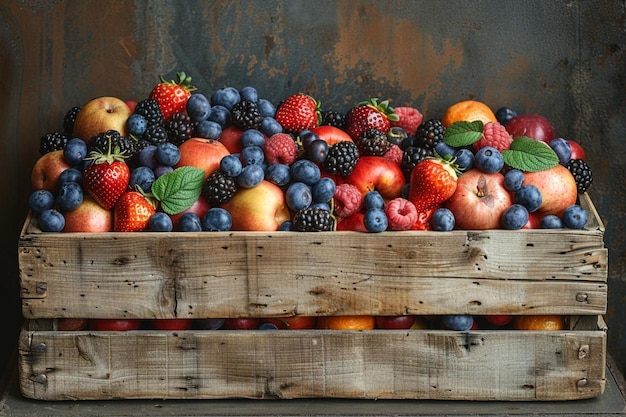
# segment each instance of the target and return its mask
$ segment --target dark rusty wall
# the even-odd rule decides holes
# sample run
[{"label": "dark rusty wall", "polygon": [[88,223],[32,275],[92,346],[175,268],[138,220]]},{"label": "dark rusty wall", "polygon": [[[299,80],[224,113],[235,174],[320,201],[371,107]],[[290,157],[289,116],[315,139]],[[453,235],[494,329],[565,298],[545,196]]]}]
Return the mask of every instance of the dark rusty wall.
[{"label": "dark rusty wall", "polygon": [[[58,129],[65,110],[102,94],[137,100],[145,97],[162,73],[171,77],[178,69],[191,73],[199,90],[207,94],[221,86],[256,86],[263,97],[277,101],[296,91],[306,91],[322,101],[324,106],[345,110],[356,102],[374,96],[391,99],[394,105],[415,105],[429,117],[440,117],[447,105],[472,97],[486,102],[495,109],[507,104],[522,112],[542,113],[554,123],[558,135],[581,142],[586,149],[596,177],[591,194],[607,226],[606,243],[610,249],[609,348],[620,365],[626,367],[626,332],[621,323],[626,315],[626,260],[624,227],[626,107],[626,13],[623,1],[514,1],[320,1],[88,1],[0,0],[0,133],[0,180],[3,202],[0,213],[2,247],[13,248],[26,213],[30,169],[36,159],[39,137],[45,132]],[[20,319],[15,249],[0,254],[4,272],[0,304],[7,329],[15,335]],[[1,348],[8,354],[14,347],[14,338],[6,338]]]}]

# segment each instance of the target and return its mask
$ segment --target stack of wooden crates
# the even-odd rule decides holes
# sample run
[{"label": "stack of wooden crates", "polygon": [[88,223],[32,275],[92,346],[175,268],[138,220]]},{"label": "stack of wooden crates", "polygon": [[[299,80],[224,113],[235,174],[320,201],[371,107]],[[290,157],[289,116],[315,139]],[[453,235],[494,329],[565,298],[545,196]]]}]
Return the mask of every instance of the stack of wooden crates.
[{"label": "stack of wooden crates", "polygon": [[[603,241],[604,227],[588,195],[583,195],[580,202],[591,214],[585,230],[552,230],[355,233],[351,232],[305,233],[290,232],[158,233],[40,233],[28,218],[19,240],[20,283],[25,322],[19,342],[20,390],[27,397],[42,400],[148,398],[177,399],[261,398],[450,399],[461,400],[573,400],[599,396],[605,389],[606,329],[602,316],[607,308],[608,253]],[[272,317],[297,315],[327,315],[560,314],[569,316],[569,329],[561,331],[479,330],[464,332],[440,330],[383,330],[361,331],[317,330],[205,330],[171,331],[141,330],[124,332],[60,331],[56,328],[58,318],[143,318]]]}]

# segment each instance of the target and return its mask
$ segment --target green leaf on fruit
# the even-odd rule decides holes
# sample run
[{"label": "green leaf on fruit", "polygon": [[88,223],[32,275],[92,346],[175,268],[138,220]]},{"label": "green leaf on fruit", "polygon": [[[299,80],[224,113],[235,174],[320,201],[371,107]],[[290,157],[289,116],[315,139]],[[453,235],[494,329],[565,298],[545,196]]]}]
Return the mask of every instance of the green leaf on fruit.
[{"label": "green leaf on fruit", "polygon": [[524,136],[519,136],[510,144],[510,149],[502,151],[503,158],[506,164],[513,168],[528,172],[536,172],[546,170],[556,166],[559,162],[557,154],[546,143]]},{"label": "green leaf on fruit", "polygon": [[184,166],[176,169],[159,177],[152,185],[152,193],[156,199],[160,201],[162,209],[168,214],[177,214],[191,207],[197,200],[201,194],[205,172],[201,169],[189,166]]},{"label": "green leaf on fruit", "polygon": [[483,123],[478,120],[477,121],[467,122],[466,121],[456,122],[452,124],[445,130],[443,139],[445,143],[453,147],[461,147],[468,146],[479,140],[483,135]]}]

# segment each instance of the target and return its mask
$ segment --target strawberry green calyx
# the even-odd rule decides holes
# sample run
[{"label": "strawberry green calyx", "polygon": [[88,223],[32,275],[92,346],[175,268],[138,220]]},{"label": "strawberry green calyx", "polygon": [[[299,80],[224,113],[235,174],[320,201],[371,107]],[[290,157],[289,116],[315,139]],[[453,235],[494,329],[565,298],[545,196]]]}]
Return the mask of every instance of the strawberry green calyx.
[{"label": "strawberry green calyx", "polygon": [[366,105],[371,107],[377,110],[387,117],[388,120],[393,121],[399,121],[399,116],[395,112],[394,108],[389,104],[389,100],[384,100],[378,103],[378,98],[372,98],[368,100],[358,104],[361,105]]},{"label": "strawberry green calyx", "polygon": [[163,78],[163,76],[159,77],[162,83],[176,85],[181,87],[190,92],[198,89],[191,84],[192,77],[187,75],[185,72],[181,71],[182,72],[177,72],[175,80],[168,81]]}]

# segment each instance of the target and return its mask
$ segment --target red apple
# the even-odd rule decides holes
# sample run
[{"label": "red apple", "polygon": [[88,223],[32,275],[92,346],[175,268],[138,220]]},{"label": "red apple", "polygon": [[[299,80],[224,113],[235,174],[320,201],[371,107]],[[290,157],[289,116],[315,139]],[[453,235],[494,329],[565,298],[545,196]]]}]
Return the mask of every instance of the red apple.
[{"label": "red apple", "polygon": [[205,179],[212,173],[219,168],[221,159],[230,153],[226,147],[219,141],[202,138],[190,138],[184,142],[179,146],[180,154],[180,159],[178,163],[175,167],[188,166],[196,167],[205,171]]},{"label": "red apple", "polygon": [[180,318],[182,319],[155,319],[151,321],[152,327],[159,330],[188,330],[192,328],[194,321],[191,319]]},{"label": "red apple", "polygon": [[116,130],[123,136],[127,136],[126,123],[128,118],[132,113],[127,103],[120,99],[115,97],[98,97],[86,103],[79,112],[76,117],[73,129],[73,135],[87,141],[92,137],[102,132],[109,130]]},{"label": "red apple", "polygon": [[90,319],[90,325],[91,329],[98,331],[123,331],[136,330],[141,327],[141,319]]},{"label": "red apple", "polygon": [[231,154],[240,153],[243,147],[241,139],[243,132],[242,130],[232,125],[230,125],[222,130],[219,141],[226,147]]},{"label": "red apple", "polygon": [[104,208],[99,204],[89,195],[85,194],[83,201],[76,209],[64,213],[65,221],[65,226],[62,232],[109,232],[113,230],[113,211]]},{"label": "red apple", "polygon": [[527,223],[521,228],[524,229],[537,229],[541,227],[541,221],[539,217],[538,218],[534,211],[533,213],[529,213],[529,217]]},{"label": "red apple", "polygon": [[571,159],[579,159],[586,160],[586,155],[584,150],[582,146],[577,142],[571,140],[567,140],[570,146],[572,152]]},{"label": "red apple", "polygon": [[62,318],[58,320],[57,329],[60,331],[77,331],[86,329],[90,320],[83,318]]},{"label": "red apple", "polygon": [[226,318],[222,328],[226,330],[252,330],[257,328],[261,324],[261,320],[258,318]]},{"label": "red apple", "polygon": [[463,230],[476,229],[500,229],[502,213],[514,203],[513,198],[504,186],[504,177],[501,173],[486,174],[477,169],[473,168],[463,174],[458,178],[456,191],[446,203],[446,207],[451,210],[455,217],[455,228]]},{"label": "red apple", "polygon": [[316,317],[312,316],[293,316],[289,317],[270,318],[262,320],[275,325],[278,329],[293,330],[310,329],[315,328],[316,322]]},{"label": "red apple", "polygon": [[211,206],[207,199],[203,195],[199,195],[201,196],[187,209],[179,213],[170,215],[168,216],[171,218],[174,230],[178,230],[178,224],[181,218],[184,214],[188,212],[192,212],[202,219]]},{"label": "red apple", "polygon": [[556,215],[560,217],[565,209],[569,206],[576,203],[578,194],[576,182],[570,171],[562,165],[558,164],[551,169],[535,172],[526,172],[525,175],[524,185],[530,184],[534,185],[541,191],[542,197],[542,204],[535,213],[540,219],[547,215],[552,214]]},{"label": "red apple", "polygon": [[406,181],[403,171],[397,164],[381,156],[362,156],[358,161],[352,173],[346,177],[346,182],[356,186],[364,196],[369,191],[377,190],[385,200],[391,200],[401,196],[402,189]]},{"label": "red apple", "polygon": [[252,188],[242,188],[238,190],[231,200],[221,206],[231,214],[232,220],[232,230],[245,231],[276,231],[281,224],[291,218],[289,210],[286,204],[284,193],[280,187],[264,179],[260,184]]},{"label": "red apple", "polygon": [[324,140],[326,142],[331,146],[339,142],[344,141],[352,141],[352,139],[348,133],[341,129],[334,126],[327,125],[324,125],[312,128],[311,127],[310,131],[318,135],[320,139]]},{"label": "red apple", "polygon": [[555,132],[553,126],[547,118],[539,114],[523,114],[513,117],[506,125],[506,129],[513,138],[514,139],[519,136],[525,136],[548,143],[555,138]]},{"label": "red apple", "polygon": [[54,194],[57,192],[59,175],[65,170],[72,166],[64,159],[62,150],[57,150],[45,154],[39,157],[35,163],[31,172],[31,185],[34,190],[46,189]]},{"label": "red apple", "polygon": [[485,320],[490,324],[496,326],[504,326],[508,324],[512,321],[513,317],[512,315],[487,315],[486,317],[485,315]]},{"label": "red apple", "polygon": [[396,316],[376,316],[375,320],[377,329],[408,329],[412,327],[415,322],[415,316],[411,315],[398,315]]}]

